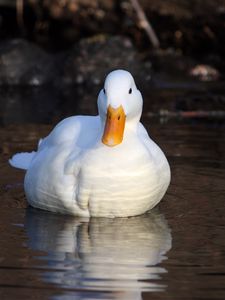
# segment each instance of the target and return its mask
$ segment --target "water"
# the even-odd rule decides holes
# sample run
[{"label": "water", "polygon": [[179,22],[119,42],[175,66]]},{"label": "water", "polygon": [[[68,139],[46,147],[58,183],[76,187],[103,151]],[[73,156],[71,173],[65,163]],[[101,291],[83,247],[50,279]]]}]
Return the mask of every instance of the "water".
[{"label": "water", "polygon": [[[7,163],[8,156],[17,151],[32,150],[39,137],[46,135],[52,125],[43,125],[48,115],[36,110],[35,120],[36,124],[29,124],[28,107],[18,120],[15,109],[1,117],[0,140],[1,149],[0,162],[0,183],[1,195],[0,228],[1,235],[0,250],[0,299],[54,299],[58,300],[83,299],[200,299],[225,299],[225,183],[225,129],[223,120],[186,120],[180,119],[162,120],[150,118],[147,107],[152,105],[147,103],[143,120],[149,132],[166,153],[172,169],[172,182],[166,195],[158,207],[149,213],[138,217],[122,219],[96,219],[88,220],[53,214],[26,207],[22,184],[24,175],[23,171],[10,168]],[[87,105],[77,107],[70,102],[64,102],[65,107],[63,113],[71,108],[72,113],[77,110],[82,113],[95,109]],[[49,123],[53,123],[61,116],[57,100],[54,111],[49,117]],[[153,98],[148,100],[155,103]],[[154,99],[161,99],[159,95]]]}]

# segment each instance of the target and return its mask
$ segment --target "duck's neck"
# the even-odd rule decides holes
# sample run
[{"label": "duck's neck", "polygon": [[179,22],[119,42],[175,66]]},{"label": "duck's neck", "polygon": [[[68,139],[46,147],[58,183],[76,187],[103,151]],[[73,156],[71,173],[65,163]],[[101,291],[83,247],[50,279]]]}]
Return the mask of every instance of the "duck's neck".
[{"label": "duck's neck", "polygon": [[131,119],[127,119],[126,121],[124,134],[134,133],[136,134],[140,120],[140,116],[136,116],[138,117],[134,117]]}]

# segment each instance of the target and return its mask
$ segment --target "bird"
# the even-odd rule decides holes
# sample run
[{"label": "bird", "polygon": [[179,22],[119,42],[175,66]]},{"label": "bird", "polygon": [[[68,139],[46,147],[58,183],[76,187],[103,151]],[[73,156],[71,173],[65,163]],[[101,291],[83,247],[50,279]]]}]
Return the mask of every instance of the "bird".
[{"label": "bird", "polygon": [[143,108],[143,98],[135,83],[133,76],[128,71],[119,69],[110,72],[106,77],[103,88],[99,92],[97,103],[98,109],[98,116],[85,116],[81,115],[68,117],[57,124],[47,137],[40,140],[36,151],[15,154],[9,161],[11,166],[26,170],[24,185],[25,194],[28,202],[33,207],[57,213],[66,214],[83,217],[106,217],[110,218],[121,217],[129,217],[143,214],[156,206],[163,197],[169,185],[171,177],[170,167],[166,157],[161,149],[149,136],[146,130],[140,121]]}]

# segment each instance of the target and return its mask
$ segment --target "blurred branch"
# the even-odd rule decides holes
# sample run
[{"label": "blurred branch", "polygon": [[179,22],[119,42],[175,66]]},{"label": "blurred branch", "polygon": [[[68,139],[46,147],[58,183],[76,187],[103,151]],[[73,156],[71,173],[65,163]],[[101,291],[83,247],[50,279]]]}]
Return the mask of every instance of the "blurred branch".
[{"label": "blurred branch", "polygon": [[18,26],[22,29],[24,29],[24,20],[23,16],[24,4],[24,0],[16,0],[16,6],[17,20]]},{"label": "blurred branch", "polygon": [[160,47],[160,43],[158,38],[153,28],[147,18],[145,13],[138,0],[130,0],[131,3],[133,7],[137,14],[138,20],[139,18],[140,25],[145,31],[150,41],[155,49],[157,49]]}]

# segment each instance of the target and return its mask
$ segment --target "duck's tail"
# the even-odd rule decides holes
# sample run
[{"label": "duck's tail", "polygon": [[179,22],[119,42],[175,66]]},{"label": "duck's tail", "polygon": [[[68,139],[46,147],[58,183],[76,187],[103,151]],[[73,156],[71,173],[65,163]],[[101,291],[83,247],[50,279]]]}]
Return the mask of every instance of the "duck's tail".
[{"label": "duck's tail", "polygon": [[31,152],[28,152],[18,153],[14,155],[13,156],[9,161],[10,165],[13,167],[26,170],[28,169],[32,160],[36,153],[35,151]]}]

